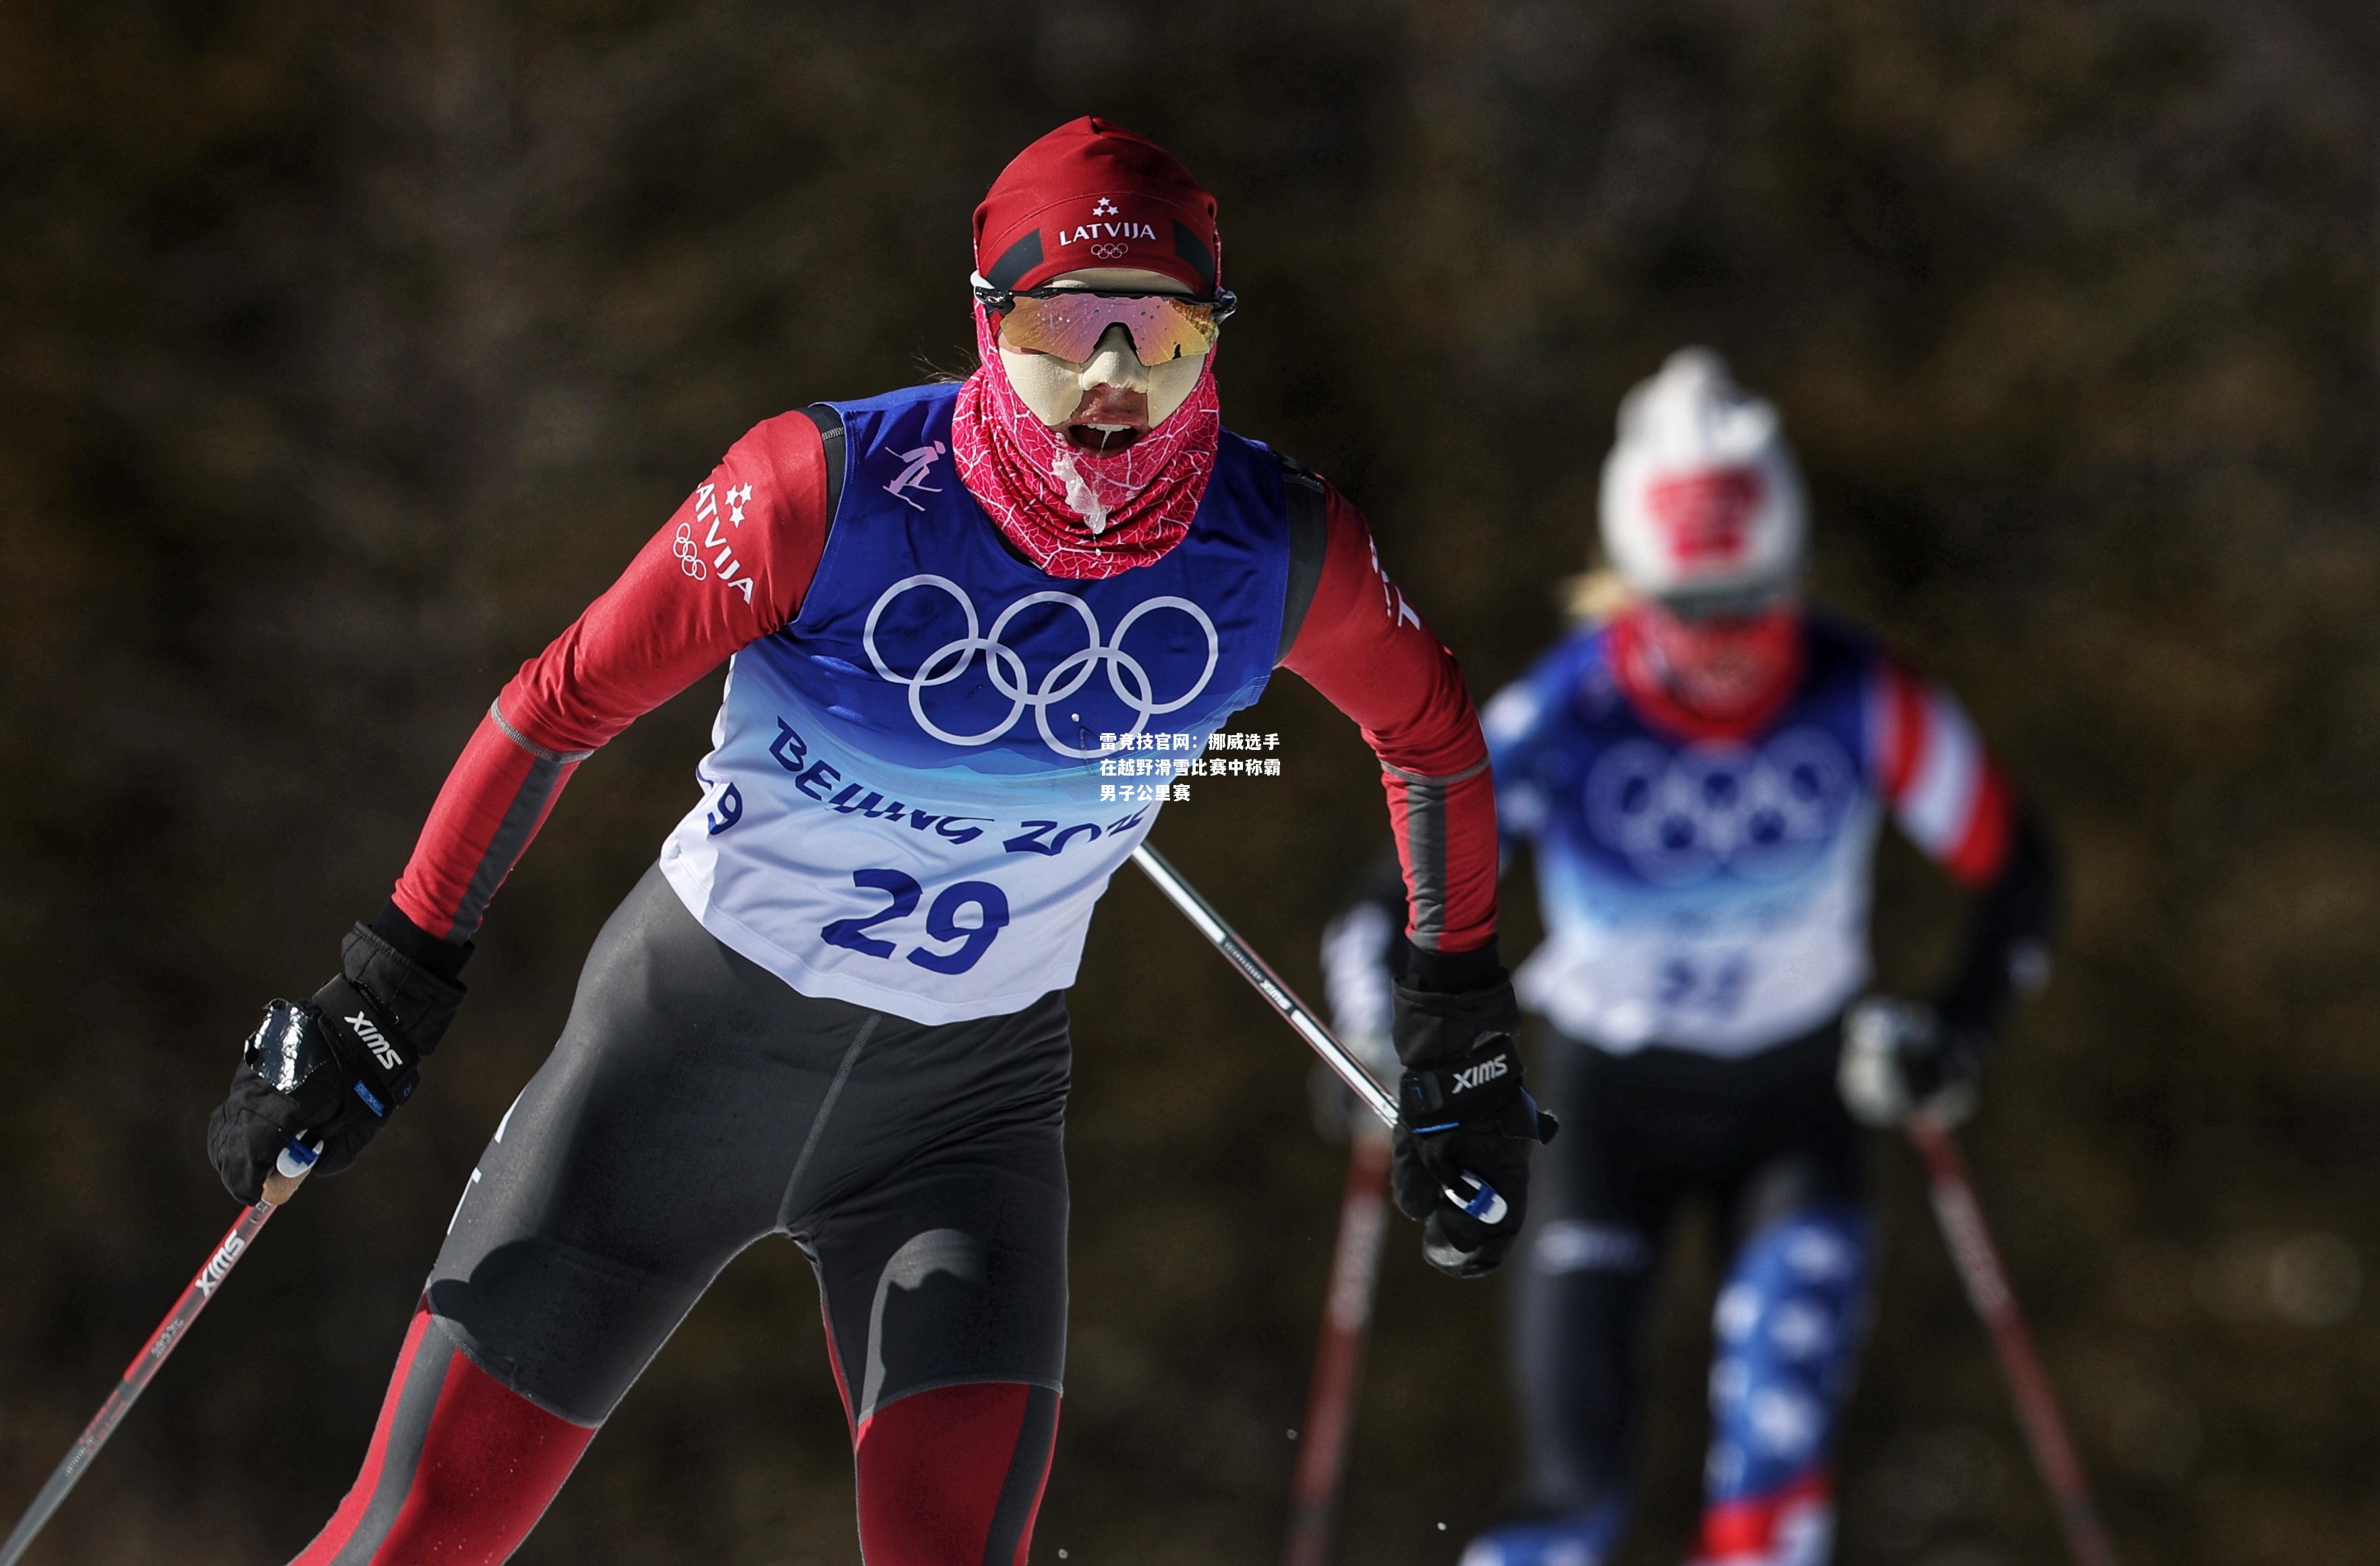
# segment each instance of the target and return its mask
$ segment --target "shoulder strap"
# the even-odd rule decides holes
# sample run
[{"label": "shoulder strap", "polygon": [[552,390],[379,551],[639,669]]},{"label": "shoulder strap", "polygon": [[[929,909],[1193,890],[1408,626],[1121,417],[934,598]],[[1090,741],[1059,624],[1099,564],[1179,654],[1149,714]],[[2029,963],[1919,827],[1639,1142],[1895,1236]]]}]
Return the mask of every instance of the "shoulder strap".
[{"label": "shoulder strap", "polygon": [[1320,479],[1292,458],[1281,456],[1289,532],[1289,560],[1284,606],[1276,662],[1285,658],[1294,643],[1319,582],[1327,546],[1327,507],[1325,488]]},{"label": "shoulder strap", "polygon": [[802,410],[819,430],[824,450],[827,482],[826,515],[830,529],[838,506],[845,477],[846,455],[845,431],[839,412],[827,404],[811,404]]}]

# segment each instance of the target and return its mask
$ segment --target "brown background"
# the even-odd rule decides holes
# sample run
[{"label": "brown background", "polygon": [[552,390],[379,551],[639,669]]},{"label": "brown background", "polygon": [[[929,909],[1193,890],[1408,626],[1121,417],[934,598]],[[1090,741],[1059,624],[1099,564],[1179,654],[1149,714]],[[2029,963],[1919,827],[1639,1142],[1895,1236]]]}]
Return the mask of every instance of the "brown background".
[{"label": "brown background", "polygon": [[[2380,1259],[2380,1070],[2372,955],[2380,929],[2380,540],[2373,517],[2379,30],[2362,4],[1869,0],[1257,5],[51,4],[0,6],[0,1516],[28,1499],[231,1214],[200,1156],[200,1129],[258,1002],[326,976],[344,923],[377,906],[451,758],[507,672],[570,618],[746,426],[810,397],[867,395],[964,362],[967,212],[1004,159],[1058,119],[1094,108],[1173,145],[1220,195],[1241,315],[1220,361],[1229,419],[1330,473],[1375,518],[1386,558],[1486,694],[1520,669],[1559,623],[1548,583],[1583,560],[1615,399],[1680,342],[1710,341],[1782,403],[1815,494],[1819,589],[1953,683],[2058,827],[2074,908],[2056,985],[2006,1040],[1972,1143],[2003,1237],[2130,1560],[2314,1566],[2368,1559],[2380,1530],[2380,1331],[2362,1270]],[[1068,1404],[1037,1558],[1168,1566],[1264,1560],[1275,1548],[1333,1213],[1339,1159],[1306,1131],[1298,1047],[1145,886],[1118,884],[1078,989],[1074,1335]],[[716,682],[706,681],[589,764],[487,926],[468,1008],[416,1105],[354,1177],[307,1194],[243,1268],[35,1553],[38,1562],[275,1562],[304,1542],[351,1475],[407,1312],[476,1149],[553,1037],[589,938],[686,803]],[[799,1258],[768,1244],[733,1268],[600,1440],[523,1561],[853,1561],[845,1441]],[[1883,1149],[1889,1251],[1879,1326],[1842,1455],[1846,1561],[2005,1566],[2055,1558],[2045,1506],[1901,1152]],[[1449,1562],[1506,1471],[1494,1290],[1429,1276],[1399,1227],[1355,1452],[1349,1560]],[[1285,734],[1286,779],[1205,789],[1158,838],[1301,984],[1336,887],[1384,833],[1359,742],[1311,693],[1285,679],[1258,721]],[[1705,1295],[1668,1309],[1636,1562],[1675,1561],[1694,1502]],[[1888,975],[1919,983],[1941,948],[1949,901],[1912,855],[1891,856],[1879,926]],[[1708,1286],[1698,1240],[1674,1282]],[[1509,941],[1535,929],[1518,881]]]}]

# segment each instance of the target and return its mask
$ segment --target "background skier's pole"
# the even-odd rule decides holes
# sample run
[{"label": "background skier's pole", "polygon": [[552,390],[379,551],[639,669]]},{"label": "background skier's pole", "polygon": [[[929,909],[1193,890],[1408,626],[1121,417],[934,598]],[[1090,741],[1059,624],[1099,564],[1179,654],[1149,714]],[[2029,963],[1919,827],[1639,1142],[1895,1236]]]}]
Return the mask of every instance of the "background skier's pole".
[{"label": "background skier's pole", "polygon": [[[1360,1125],[1354,1132],[1354,1147],[1318,1363],[1293,1490],[1287,1566],[1320,1566],[1328,1555],[1354,1396],[1385,1222],[1385,1197],[1391,1147],[1386,1134]],[[1156,850],[1143,843],[1131,856],[1166,895],[1317,1051],[1328,1066],[1372,1111],[1384,1129],[1395,1126],[1396,1102],[1362,1064]],[[1503,1200],[1484,1182],[1464,1174],[1475,1189],[1468,1197],[1449,1188],[1448,1198],[1492,1222],[1502,1216]]]},{"label": "background skier's pole", "polygon": [[0,1548],[0,1566],[15,1566],[55,1512],[186,1332],[281,1204],[286,1201],[305,1178],[315,1155],[295,1145],[282,1153],[278,1169],[265,1180],[262,1200],[244,1210],[124,1373],[121,1380],[59,1464]]},{"label": "background skier's pole", "polygon": [[1364,1123],[1354,1128],[1349,1169],[1308,1405],[1291,1495],[1291,1515],[1283,1566],[1324,1566],[1329,1560],[1384,1235],[1391,1141],[1379,1128]]},{"label": "background skier's pole", "polygon": [[2115,1566],[2115,1559],[2082,1468],[1985,1220],[1963,1156],[1948,1125],[1923,1111],[1909,1117],[1905,1128],[1926,1169],[1932,1202],[1971,1303],[1985,1325],[2003,1368],[2034,1461],[2051,1494],[2069,1550],[2079,1566]]}]

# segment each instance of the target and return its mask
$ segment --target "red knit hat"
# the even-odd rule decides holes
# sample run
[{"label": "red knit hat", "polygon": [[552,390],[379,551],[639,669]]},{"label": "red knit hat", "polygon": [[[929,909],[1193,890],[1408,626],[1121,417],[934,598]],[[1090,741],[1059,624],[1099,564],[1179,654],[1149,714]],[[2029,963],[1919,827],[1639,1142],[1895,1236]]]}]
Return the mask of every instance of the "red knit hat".
[{"label": "red knit hat", "polygon": [[1003,289],[1034,288],[1068,271],[1097,267],[1138,267],[1177,279],[1204,297],[1212,295],[1220,281],[1220,248],[1215,202],[1177,159],[1147,139],[1091,115],[1063,125],[1031,143],[1004,168],[973,214],[976,270],[990,284]]}]

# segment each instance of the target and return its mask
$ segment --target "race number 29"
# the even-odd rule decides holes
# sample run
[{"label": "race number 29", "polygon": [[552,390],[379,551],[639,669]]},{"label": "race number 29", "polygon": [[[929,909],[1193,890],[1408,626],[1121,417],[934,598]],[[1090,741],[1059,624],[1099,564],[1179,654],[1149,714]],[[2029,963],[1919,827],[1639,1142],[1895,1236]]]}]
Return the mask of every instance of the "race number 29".
[{"label": "race number 29", "polygon": [[[919,943],[905,953],[908,963],[946,975],[965,974],[979,961],[1011,918],[1006,895],[998,885],[979,880],[964,880],[942,887],[925,912],[925,935],[935,943],[958,942],[948,951]],[[924,897],[924,889],[912,876],[893,868],[864,868],[852,873],[854,886],[889,897],[885,906],[865,917],[833,920],[820,930],[825,943],[881,960],[892,959],[900,950],[896,941],[869,934],[871,928],[909,918]],[[976,913],[973,923],[962,922],[960,915],[971,908]]]}]

